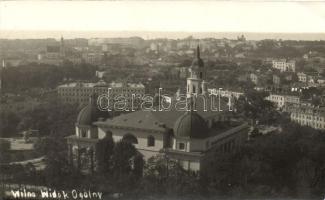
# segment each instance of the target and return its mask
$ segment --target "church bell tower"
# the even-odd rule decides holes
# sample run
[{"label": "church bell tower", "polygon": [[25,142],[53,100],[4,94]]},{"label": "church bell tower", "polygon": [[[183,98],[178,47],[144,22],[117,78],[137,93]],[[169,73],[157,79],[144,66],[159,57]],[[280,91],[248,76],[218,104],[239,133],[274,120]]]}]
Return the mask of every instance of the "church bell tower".
[{"label": "church bell tower", "polygon": [[193,61],[191,66],[189,70],[190,74],[190,75],[187,79],[187,98],[189,98],[193,95],[203,95],[207,94],[207,84],[205,80],[206,76],[206,72],[204,67],[204,63],[200,56],[200,48],[198,44],[196,52],[196,57]]}]

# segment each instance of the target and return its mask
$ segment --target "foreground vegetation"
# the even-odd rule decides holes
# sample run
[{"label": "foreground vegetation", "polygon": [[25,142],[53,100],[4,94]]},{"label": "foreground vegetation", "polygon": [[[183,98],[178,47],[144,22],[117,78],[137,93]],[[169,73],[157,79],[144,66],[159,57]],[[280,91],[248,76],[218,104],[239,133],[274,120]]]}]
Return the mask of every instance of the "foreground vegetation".
[{"label": "foreground vegetation", "polygon": [[20,166],[3,169],[8,174],[14,174],[15,180],[24,183],[48,186],[63,189],[76,188],[98,190],[107,194],[122,193],[125,197],[140,198],[155,195],[159,197],[168,196],[183,197],[189,195],[195,195],[203,197],[217,196],[222,197],[249,198],[268,197],[317,198],[322,197],[325,184],[325,164],[324,160],[325,152],[325,136],[323,132],[289,123],[284,127],[282,132],[263,136],[258,134],[249,141],[236,153],[216,155],[209,168],[202,174],[185,171],[175,162],[163,156],[153,157],[145,163],[131,144],[123,141],[115,143],[109,138],[105,138],[99,142],[97,147],[98,153],[97,157],[98,163],[97,171],[92,174],[82,174],[70,165],[67,158],[67,146],[64,140],[51,135],[45,138],[37,144],[36,149],[38,153],[46,155],[46,168],[42,171],[35,171],[32,166],[26,166],[22,171]]}]

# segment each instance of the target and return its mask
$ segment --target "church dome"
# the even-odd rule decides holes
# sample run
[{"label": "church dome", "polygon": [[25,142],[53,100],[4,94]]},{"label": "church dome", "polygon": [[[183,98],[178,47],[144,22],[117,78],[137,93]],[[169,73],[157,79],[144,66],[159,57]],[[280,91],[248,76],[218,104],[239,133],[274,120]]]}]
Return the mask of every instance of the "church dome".
[{"label": "church dome", "polygon": [[181,116],[179,117],[174,125],[174,135],[177,137],[196,138],[206,138],[208,135],[208,129],[207,125],[205,121],[200,115],[195,112],[186,112]]},{"label": "church dome", "polygon": [[76,124],[78,125],[87,126],[91,126],[93,122],[97,120],[100,116],[99,111],[96,106],[95,101],[95,97],[91,95],[89,104],[82,109],[81,110],[78,115]]}]

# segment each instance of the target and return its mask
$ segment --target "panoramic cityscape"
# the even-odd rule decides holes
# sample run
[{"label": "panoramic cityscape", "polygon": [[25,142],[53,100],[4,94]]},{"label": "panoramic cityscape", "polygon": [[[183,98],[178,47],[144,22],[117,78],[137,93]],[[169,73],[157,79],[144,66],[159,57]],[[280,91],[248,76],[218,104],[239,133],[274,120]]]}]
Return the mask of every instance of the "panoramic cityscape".
[{"label": "panoramic cityscape", "polygon": [[[238,35],[237,39],[209,38],[197,39],[191,36],[178,40],[164,38],[148,40],[137,37],[124,38],[64,39],[23,39],[17,40],[1,39],[1,176],[3,195],[11,188],[18,190],[21,185],[32,191],[45,187],[64,189],[74,188],[100,190],[105,195],[119,194],[124,195],[168,194],[172,195],[209,193],[222,196],[235,195],[297,196],[320,195],[324,181],[322,175],[325,120],[324,112],[325,56],[325,41],[261,40],[247,40],[245,35]],[[117,101],[117,107],[108,106],[107,101]],[[127,107],[132,104],[132,109],[117,109]],[[215,104],[216,110],[210,109],[210,105]],[[255,188],[257,193],[251,193],[250,188]],[[210,94],[216,98],[214,104]]]},{"label": "panoramic cityscape", "polygon": [[[309,24],[309,33],[270,32],[229,31],[225,29],[219,31],[204,31],[214,24],[200,25],[203,18],[190,15],[212,9],[206,1],[197,11],[187,3],[176,3],[170,14],[187,13],[198,30],[175,31],[173,29],[146,31],[157,24],[146,21],[144,31],[106,31],[68,31],[51,29],[33,32],[34,26],[43,20],[29,22],[30,30],[13,33],[17,30],[28,26],[17,20],[24,8],[11,7],[11,2],[0,5],[2,11],[0,25],[4,30],[0,35],[0,199],[34,200],[39,199],[94,199],[307,199],[323,199],[325,194],[325,35],[321,28],[317,31]],[[51,26],[51,15],[44,13],[51,7],[43,7],[44,24]],[[120,24],[132,24],[126,17],[110,23],[120,29]],[[70,26],[68,22],[64,23],[66,7],[62,7],[62,15],[56,23]],[[151,4],[146,11],[152,14],[156,9]],[[143,11],[147,4],[133,4]],[[75,24],[89,23],[81,17]],[[216,15],[208,13],[211,23]],[[190,10],[178,10],[181,5]],[[169,24],[181,24],[177,19]],[[232,10],[239,10],[237,6],[231,5]],[[122,7],[118,1],[116,12]],[[80,14],[84,11],[77,6]],[[36,20],[39,10],[35,10]],[[157,20],[163,17],[152,16]],[[143,22],[140,18],[137,27]],[[170,6],[167,2],[160,5]],[[96,24],[106,24],[102,21]]]}]

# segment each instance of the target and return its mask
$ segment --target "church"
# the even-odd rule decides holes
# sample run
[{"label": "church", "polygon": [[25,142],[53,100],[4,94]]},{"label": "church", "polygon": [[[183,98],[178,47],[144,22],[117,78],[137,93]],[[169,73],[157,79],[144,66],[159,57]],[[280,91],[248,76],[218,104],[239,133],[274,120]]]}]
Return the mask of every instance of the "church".
[{"label": "church", "polygon": [[[141,110],[123,114],[112,118],[105,118],[105,115],[98,111],[96,104],[96,99],[90,98],[89,104],[80,111],[75,126],[75,134],[67,137],[70,161],[76,166],[82,170],[96,170],[95,149],[97,142],[105,137],[112,137],[115,142],[122,140],[132,143],[145,160],[157,155],[161,154],[180,163],[184,169],[197,172],[201,171],[210,164],[212,157],[220,153],[230,153],[239,150],[239,147],[247,140],[249,127],[246,123],[232,117],[232,112],[227,111],[227,105],[222,101],[223,112],[218,112],[204,109],[204,102],[198,100],[191,104],[190,109],[186,111],[171,110],[158,112]],[[207,96],[206,70],[202,58],[201,60],[199,47],[197,47],[196,57],[193,61],[189,69],[191,75],[187,78],[186,93],[186,97],[191,98],[195,95]]]}]

